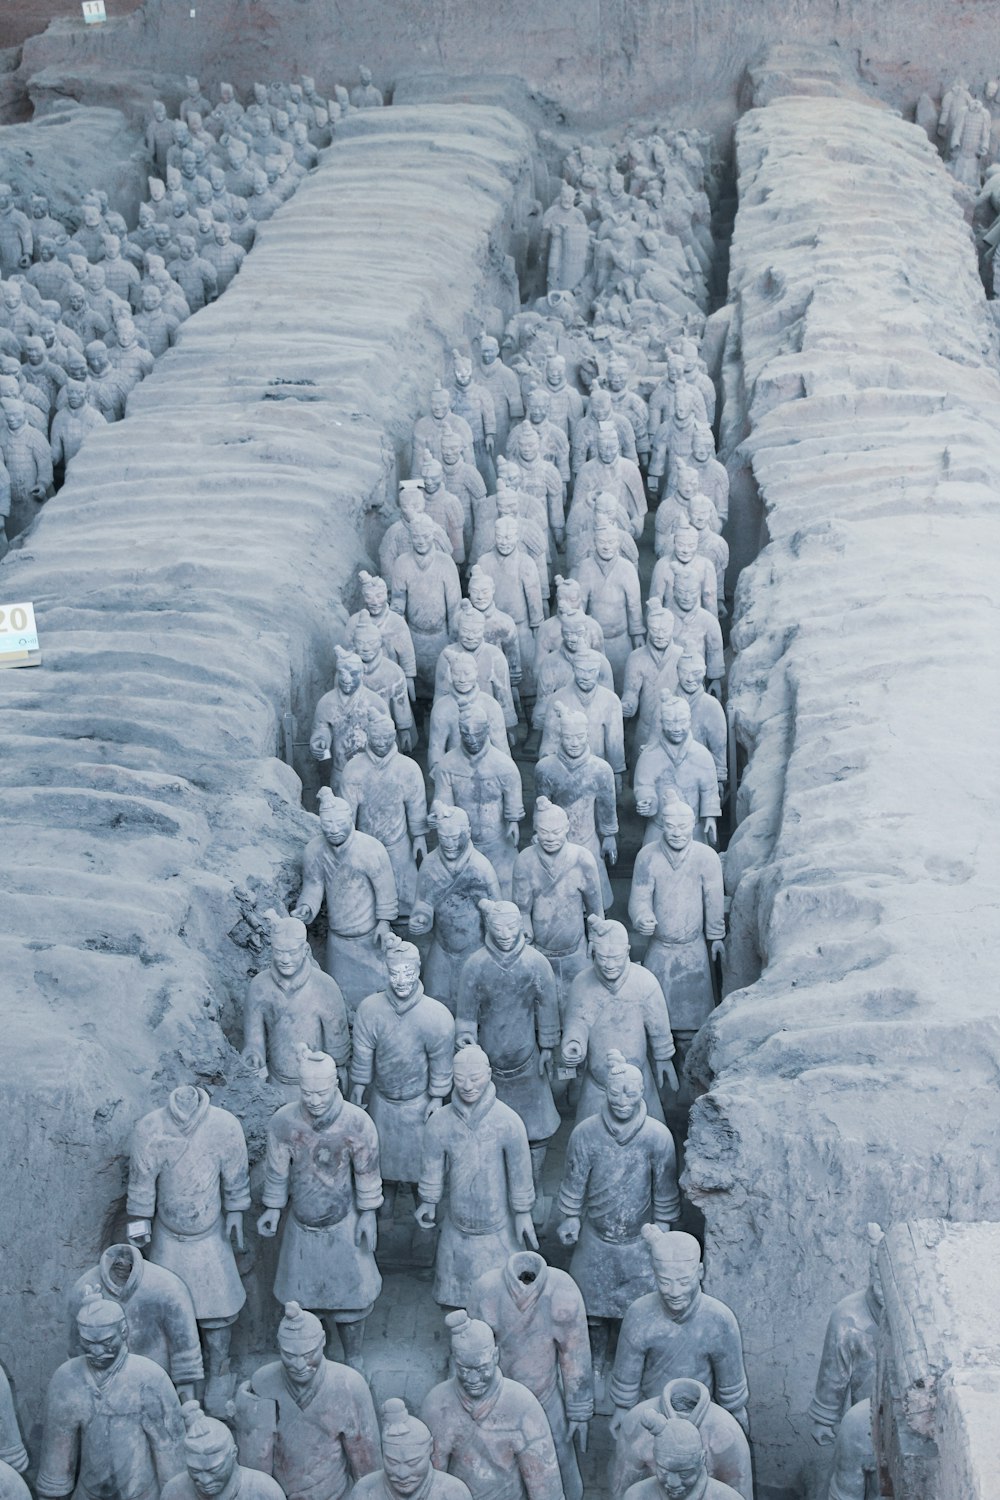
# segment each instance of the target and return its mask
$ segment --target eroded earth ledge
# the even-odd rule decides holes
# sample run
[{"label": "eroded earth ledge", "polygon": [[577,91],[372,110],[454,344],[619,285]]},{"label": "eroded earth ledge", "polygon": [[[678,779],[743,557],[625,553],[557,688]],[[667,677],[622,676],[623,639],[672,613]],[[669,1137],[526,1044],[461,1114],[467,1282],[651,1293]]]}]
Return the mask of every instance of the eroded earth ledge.
[{"label": "eroded earth ledge", "polygon": [[0,940],[0,966],[9,996],[0,1060],[6,1167],[0,1234],[8,1258],[0,1311],[4,1361],[18,1372],[22,1410],[40,1412],[44,1378],[65,1354],[64,1292],[121,1222],[129,1130],[157,1087],[197,1075],[243,1116],[256,1155],[267,1110],[254,1112],[254,1083],[213,1017],[232,1022],[254,961],[258,914],[298,885],[300,852],[316,821],[300,809],[300,781],[280,757],[284,713],[293,710],[304,724],[332,677],[333,648],[347,617],[342,591],[364,560],[365,514],[395,492],[395,461],[449,347],[494,306],[504,318],[517,307],[507,245],[531,181],[528,133],[503,111],[442,105],[357,115],[292,201],[262,228],[257,246],[228,294],[196,319],[130,401],[128,419],[94,436],[25,542],[2,563],[5,599],[35,599],[47,670],[0,676],[5,752],[2,760],[5,935]]},{"label": "eroded earth ledge", "polygon": [[727,871],[733,902],[728,1000],[699,1038],[694,1061],[708,1092],[695,1106],[687,1154],[687,1191],[705,1210],[711,1290],[735,1307],[744,1331],[760,1482],[792,1484],[811,1447],[806,1416],[828,1308],[865,1280],[864,1223],[917,1217],[1000,1218],[994,1155],[1000,1056],[993,943],[998,895],[997,705],[1000,400],[992,326],[966,224],[940,161],[922,131],[879,107],[847,98],[784,98],[750,112],[737,127],[740,208],[732,251],[725,433],[734,472],[745,459],[765,510],[768,542],[740,580],[731,691],[741,743],[751,752]]}]

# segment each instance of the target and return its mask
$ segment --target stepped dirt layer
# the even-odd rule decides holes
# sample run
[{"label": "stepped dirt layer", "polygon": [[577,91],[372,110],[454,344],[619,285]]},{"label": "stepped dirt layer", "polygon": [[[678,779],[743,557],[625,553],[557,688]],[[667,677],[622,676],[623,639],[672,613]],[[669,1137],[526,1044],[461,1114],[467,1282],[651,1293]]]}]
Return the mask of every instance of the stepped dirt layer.
[{"label": "stepped dirt layer", "polygon": [[738,127],[739,208],[733,245],[724,447],[748,466],[763,505],[769,542],[739,582],[731,701],[750,761],[740,793],[742,820],[726,858],[733,903],[728,1000],[699,1038],[694,1063],[709,1091],[695,1106],[687,1155],[687,1189],[705,1211],[711,1287],[737,1310],[745,1334],[760,1479],[789,1481],[811,1449],[806,1418],[826,1319],[836,1299],[866,1283],[865,1221],[926,1217],[1000,1218],[1000,1185],[994,1170],[1000,1049],[994,975],[998,893],[998,552],[1000,548],[1000,397],[993,329],[954,185],[922,132],[885,110],[850,99],[785,98],[750,112]]},{"label": "stepped dirt layer", "polygon": [[[254,925],[273,900],[296,892],[302,846],[318,825],[301,807],[298,776],[278,757],[286,711],[307,729],[316,697],[331,684],[333,648],[346,619],[345,588],[365,559],[366,522],[394,491],[396,458],[451,345],[492,310],[514,311],[516,292],[506,248],[531,184],[529,136],[503,111],[442,106],[375,112],[355,119],[290,201],[263,228],[241,274],[218,302],[185,324],[178,345],[132,395],[126,420],[88,439],[59,494],[0,568],[0,599],[35,601],[44,665],[0,674],[0,814],[4,852],[0,944],[4,989],[0,1084],[6,1162],[0,1218],[6,1265],[0,1297],[1,1359],[16,1373],[22,1416],[38,1411],[45,1380],[65,1353],[63,1294],[121,1224],[130,1125],[178,1081],[195,1078],[245,1118],[253,1157],[263,1148],[260,1090],[230,1048],[248,975],[259,966]],[[274,1310],[265,1286],[259,1293],[270,1331]]]}]

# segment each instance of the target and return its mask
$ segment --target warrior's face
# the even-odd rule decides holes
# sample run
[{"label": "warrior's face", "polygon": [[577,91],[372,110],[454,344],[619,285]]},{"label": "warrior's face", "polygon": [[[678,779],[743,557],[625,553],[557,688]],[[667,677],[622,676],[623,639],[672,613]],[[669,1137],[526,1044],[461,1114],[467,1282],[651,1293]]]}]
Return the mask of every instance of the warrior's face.
[{"label": "warrior's face", "polygon": [[482,1097],[491,1080],[491,1071],[489,1065],[476,1056],[466,1061],[461,1050],[455,1057],[453,1074],[455,1091],[463,1104],[473,1105]]},{"label": "warrior's face", "polygon": [[114,1363],[127,1339],[124,1320],[117,1327],[80,1331],[80,1342],[84,1357],[89,1367],[96,1371],[108,1370]]},{"label": "warrior's face", "polygon": [[547,816],[543,816],[536,820],[535,833],[539,846],[547,855],[554,855],[561,851],[568,839],[568,829],[564,818],[553,816],[551,812]]},{"label": "warrior's face", "polygon": [[689,1309],[699,1290],[703,1274],[703,1267],[699,1261],[689,1261],[654,1267],[657,1288],[664,1307],[673,1317],[679,1317]]},{"label": "warrior's face", "polygon": [[398,1446],[394,1443],[383,1449],[383,1470],[389,1489],[403,1500],[412,1495],[420,1488],[429,1473],[431,1461],[429,1444],[411,1442]]},{"label": "warrior's face", "polygon": [[410,959],[391,961],[387,967],[389,984],[395,996],[401,1000],[409,998],[412,994],[419,980],[420,972],[419,963]]},{"label": "warrior's face", "polygon": [[454,1363],[456,1380],[468,1397],[474,1400],[481,1398],[489,1389],[492,1383],[498,1359],[495,1349],[492,1354],[483,1356],[477,1363],[465,1363],[456,1359]]},{"label": "warrior's face", "polygon": [[279,1341],[279,1352],[283,1368],[290,1384],[299,1388],[308,1387],[324,1359],[324,1347],[322,1341],[310,1349],[304,1349],[288,1347]]},{"label": "warrior's face", "polygon": [[606,1095],[609,1111],[616,1120],[624,1122],[634,1118],[642,1099],[642,1086],[641,1079],[635,1080],[627,1073],[611,1074],[606,1087]]},{"label": "warrior's face", "polygon": [[308,950],[308,942],[304,938],[301,942],[289,944],[287,940],[277,939],[272,946],[272,964],[277,974],[286,979],[296,975],[306,961]]},{"label": "warrior's face", "polygon": [[187,1469],[196,1493],[204,1500],[209,1500],[222,1493],[232,1478],[237,1462],[237,1451],[235,1443],[231,1442],[227,1446],[205,1453],[188,1452],[186,1460]]}]

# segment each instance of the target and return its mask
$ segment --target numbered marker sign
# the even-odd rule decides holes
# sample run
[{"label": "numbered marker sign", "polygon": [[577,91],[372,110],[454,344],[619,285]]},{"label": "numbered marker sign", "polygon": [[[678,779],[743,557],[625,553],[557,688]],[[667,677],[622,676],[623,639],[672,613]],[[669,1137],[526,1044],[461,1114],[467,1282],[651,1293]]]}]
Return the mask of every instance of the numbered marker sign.
[{"label": "numbered marker sign", "polygon": [[84,19],[87,24],[103,23],[106,19],[105,0],[82,0],[82,10]]},{"label": "numbered marker sign", "polygon": [[33,607],[32,603],[18,603],[9,605],[0,605],[0,668],[20,666],[37,665],[40,661],[39,643]]}]

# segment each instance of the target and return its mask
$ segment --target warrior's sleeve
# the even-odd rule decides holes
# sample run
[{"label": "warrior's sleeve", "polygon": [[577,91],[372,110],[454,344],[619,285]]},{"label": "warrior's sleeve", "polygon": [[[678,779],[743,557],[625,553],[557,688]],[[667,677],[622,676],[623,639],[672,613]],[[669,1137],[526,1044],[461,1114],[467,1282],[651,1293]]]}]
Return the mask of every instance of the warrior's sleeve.
[{"label": "warrior's sleeve", "polygon": [[605,757],[616,774],[623,774],[626,768],[624,745],[624,727],[620,700],[611,692],[607,700],[607,708],[605,716]]},{"label": "warrior's sleeve", "polygon": [[370,1002],[377,997],[371,995],[361,1002],[356,1010],[352,1038],[352,1049],[350,1079],[352,1088],[366,1086],[371,1083],[374,1071],[374,1060],[377,1043],[377,1036],[372,1023],[372,1007]]},{"label": "warrior's sleeve", "polygon": [[672,1058],[675,1050],[666,1000],[660,984],[648,970],[636,969],[643,975],[642,1002],[643,1019],[651,1053],[655,1061],[662,1062]]},{"label": "warrior's sleeve", "polygon": [[429,827],[426,792],[423,778],[417,766],[411,763],[407,768],[408,774],[405,779],[403,789],[405,812],[408,832],[410,839],[426,835]]},{"label": "warrior's sleeve", "polygon": [[0,1366],[0,1462],[4,1462],[20,1474],[28,1465],[28,1456],[22,1441],[9,1381],[4,1370]]},{"label": "warrior's sleeve", "polygon": [[705,936],[708,943],[725,938],[724,892],[724,885],[721,861],[717,857],[706,863],[702,878],[702,882]]},{"label": "warrior's sleeve", "polygon": [[593,1370],[586,1313],[582,1295],[569,1276],[560,1283],[552,1300],[551,1307],[566,1415],[570,1422],[590,1421],[594,1413]]},{"label": "warrior's sleeve", "polygon": [[351,1382],[351,1388],[342,1410],[342,1444],[354,1483],[365,1475],[380,1469],[382,1464],[379,1430],[371,1394],[363,1377],[358,1376],[357,1382]]},{"label": "warrior's sleeve", "polygon": [[[425,859],[418,868],[416,885],[410,917],[410,926],[416,919],[426,919],[433,927],[434,915],[434,898],[433,867],[429,860]],[[441,798],[440,785],[436,783],[436,795]]]},{"label": "warrior's sleeve", "polygon": [[413,715],[407,691],[405,675],[400,668],[400,676],[392,683],[389,694],[389,706],[393,720],[398,731],[408,731],[414,727]]},{"label": "warrior's sleeve", "polygon": [[662,1142],[651,1155],[654,1219],[658,1225],[674,1223],[680,1216],[681,1209],[676,1166],[676,1152],[672,1136],[668,1128],[664,1126],[665,1140],[660,1131],[656,1132],[657,1140]]},{"label": "warrior's sleeve", "polygon": [[401,625],[394,630],[392,644],[397,656],[398,661],[407,679],[412,679],[416,673],[415,651],[408,625],[403,619]]},{"label": "warrior's sleeve", "polygon": [[567,1147],[563,1175],[558,1197],[559,1212],[565,1217],[582,1218],[587,1196],[587,1190],[591,1163],[584,1132],[578,1124],[571,1133]]},{"label": "warrior's sleeve", "polygon": [[37,442],[34,446],[34,450],[37,480],[38,485],[46,490],[50,490],[53,484],[53,472],[51,450],[46,439],[41,433],[37,433]]},{"label": "warrior's sleeve", "polygon": [[637,713],[643,678],[641,647],[639,651],[632,651],[626,661],[621,699],[623,718],[631,718]]},{"label": "warrior's sleeve", "polygon": [[828,1322],[813,1399],[808,1414],[813,1422],[834,1427],[840,1422],[847,1405],[852,1373],[846,1341],[843,1336],[836,1307]]},{"label": "warrior's sleeve", "polygon": [[247,1145],[242,1126],[236,1117],[224,1110],[219,1110],[216,1117],[220,1126],[220,1164],[222,1187],[222,1205],[226,1213],[245,1211],[251,1207],[251,1202]]},{"label": "warrior's sleeve", "polygon": [[459,978],[455,1017],[456,1033],[471,1034],[474,1038],[478,1039],[479,989],[478,973],[479,967],[473,954],[461,967]]},{"label": "warrior's sleeve", "polygon": [[716,613],[718,590],[718,576],[714,565],[706,557],[705,561],[709,563],[709,567],[704,570],[700,599],[701,605],[710,614]]},{"label": "warrior's sleeve", "polygon": [[669,424],[664,421],[657,428],[652,441],[651,456],[648,468],[649,477],[661,477],[664,473],[669,443]]},{"label": "warrior's sleeve", "polygon": [[272,1116],[267,1128],[265,1175],[262,1197],[263,1207],[283,1209],[288,1201],[292,1154],[289,1142],[285,1138],[283,1123],[279,1116]]},{"label": "warrior's sleeve", "polygon": [[554,1050],[559,1046],[560,1032],[560,1021],[556,983],[551,964],[547,958],[536,950],[532,950],[538,975],[535,1002],[537,1037],[539,1048],[545,1050]]},{"label": "warrior's sleeve", "polygon": [[252,981],[248,989],[244,1005],[244,1024],[243,1047],[244,1052],[266,1059],[266,1035],[262,1002],[259,997],[259,990]]},{"label": "warrior's sleeve", "polygon": [[479,384],[478,389],[481,402],[483,427],[485,436],[490,437],[496,437],[496,412],[492,394],[485,385]]},{"label": "warrior's sleeve", "polygon": [[718,620],[714,615],[710,615],[706,631],[706,655],[707,675],[710,681],[721,680],[725,673],[725,665],[721,627]]},{"label": "warrior's sleeve", "polygon": [[449,557],[447,561],[451,564],[445,571],[444,585],[447,628],[450,638],[455,639],[457,635],[458,620],[462,597],[459,577],[457,569]]},{"label": "warrior's sleeve", "polygon": [[550,465],[552,472],[548,477],[547,490],[547,504],[549,528],[553,531],[561,529],[565,526],[565,518],[562,480],[558,470],[554,465]]},{"label": "warrior's sleeve", "polygon": [[655,598],[662,604],[664,600],[664,593],[667,588],[672,588],[672,571],[670,565],[671,560],[667,555],[658,559],[654,566],[650,581],[648,596],[649,600]]},{"label": "warrior's sleeve", "polygon": [[636,803],[645,802],[653,804],[654,808],[658,806],[659,798],[656,780],[656,758],[654,753],[655,747],[648,747],[640,752],[636,762],[634,774],[634,794]]},{"label": "warrior's sleeve", "polygon": [[715,760],[717,779],[721,784],[728,780],[728,729],[725,712],[715,698],[710,695],[705,695],[705,701],[719,710],[717,714],[712,711],[706,733],[708,741],[707,747]]},{"label": "warrior's sleeve", "polygon": [[711,771],[699,773],[700,787],[698,817],[718,817],[721,813],[721,806],[718,787],[718,781],[713,760]]},{"label": "warrior's sleeve", "polygon": [[378,1134],[375,1125],[367,1114],[363,1114],[360,1131],[352,1142],[351,1155],[353,1171],[355,1200],[356,1207],[359,1212],[378,1209],[383,1201],[382,1179],[380,1171]]},{"label": "warrior's sleeve", "polygon": [[613,772],[606,762],[599,761],[599,772],[595,794],[595,822],[598,833],[602,838],[615,836],[618,832],[617,805]]},{"label": "warrior's sleeve", "polygon": [[510,822],[515,821],[520,822],[525,816],[523,801],[523,789],[519,770],[511,759],[503,771],[503,813],[505,821]]},{"label": "warrior's sleeve", "polygon": [[45,1500],[52,1500],[71,1495],[76,1485],[80,1454],[80,1425],[69,1400],[69,1371],[64,1364],[53,1376],[48,1389],[43,1422],[41,1455],[35,1487],[37,1494]]},{"label": "warrior's sleeve", "polygon": [[303,859],[303,878],[297,904],[309,907],[315,917],[321,908],[325,893],[325,885],[322,868],[322,839],[314,839],[307,844]]},{"label": "warrior's sleeve", "polygon": [[610,1391],[614,1404],[627,1410],[632,1408],[639,1400],[646,1357],[648,1340],[643,1330],[643,1324],[647,1317],[647,1298],[639,1298],[627,1310],[621,1324],[618,1346],[610,1383]]},{"label": "warrior's sleeve", "polygon": [[440,1010],[434,1010],[434,1020],[425,1038],[429,1068],[428,1091],[432,1097],[443,1099],[452,1091],[456,1027],[455,1021],[442,1004]]},{"label": "warrior's sleeve", "polygon": [[647,845],[639,851],[635,860],[628,905],[629,921],[634,928],[638,928],[641,924],[657,920],[654,906],[655,890],[655,870],[652,858],[656,852],[656,845]]},{"label": "warrior's sleeve", "polygon": [[733,1413],[740,1411],[746,1406],[749,1394],[743,1356],[741,1336],[736,1318],[729,1308],[722,1307],[723,1318],[718,1342],[711,1355],[714,1378],[714,1399],[718,1405]]},{"label": "warrior's sleeve", "polygon": [[33,237],[29,221],[25,215],[18,213],[16,221],[22,250],[22,255],[31,257],[33,251]]},{"label": "warrior's sleeve", "polygon": [[446,1162],[446,1137],[448,1113],[446,1109],[435,1113],[426,1124],[424,1132],[420,1174],[418,1185],[418,1196],[421,1201],[432,1204],[438,1204],[443,1196]]},{"label": "warrior's sleeve", "polygon": [[202,270],[202,276],[206,300],[210,302],[218,296],[218,278],[214,267],[207,261],[203,261]]},{"label": "warrior's sleeve", "polygon": [[644,635],[644,626],[639,578],[634,565],[628,563],[624,571],[625,575],[624,589],[629,635],[633,637]]},{"label": "warrior's sleeve", "polygon": [[192,1298],[187,1286],[177,1277],[176,1285],[172,1285],[161,1294],[160,1313],[166,1336],[169,1352],[170,1377],[174,1385],[188,1384],[201,1380],[204,1373],[201,1346]]},{"label": "warrior's sleeve", "polygon": [[398,897],[395,878],[388,854],[382,845],[373,840],[373,862],[369,875],[374,892],[376,920],[392,921],[398,917]]},{"label": "warrior's sleeve", "polygon": [[156,1186],[160,1163],[156,1157],[152,1135],[146,1124],[146,1119],[138,1121],[133,1130],[131,1146],[126,1213],[133,1219],[153,1219],[156,1208]]},{"label": "warrior's sleeve", "polygon": [[564,1492],[557,1458],[548,1420],[536,1398],[525,1389],[525,1393],[530,1399],[526,1402],[517,1437],[517,1464],[528,1500],[563,1500]]},{"label": "warrior's sleeve", "polygon": [[587,916],[594,915],[600,918],[604,918],[604,904],[599,871],[595,857],[588,849],[581,849],[581,853],[578,857],[580,862],[582,879],[582,895],[584,907]]},{"label": "warrior's sleeve", "polygon": [[503,1147],[506,1171],[508,1201],[512,1214],[529,1214],[535,1202],[535,1193],[529,1144],[525,1127],[519,1116],[512,1113],[507,1121],[503,1139]]},{"label": "warrior's sleeve", "polygon": [[534,629],[541,625],[544,617],[540,582],[537,568],[531,559],[524,555],[522,559],[522,583],[528,615],[529,626]]},{"label": "warrior's sleeve", "polygon": [[505,725],[508,729],[516,727],[519,719],[514,704],[511,686],[509,666],[501,650],[497,655],[492,664],[490,678],[490,690],[492,695],[499,704],[503,712]]},{"label": "warrior's sleeve", "polygon": [[[65,423],[60,420],[62,414],[58,412],[53,420],[50,436],[50,449],[53,467],[64,461],[63,434]],[[0,497],[0,514],[3,514],[2,503],[2,497]],[[9,490],[9,479],[7,486]]]},{"label": "warrior's sleeve", "polygon": [[449,693],[436,699],[431,708],[429,720],[427,756],[427,764],[431,774],[446,750],[448,729],[447,718],[449,705],[452,695]]},{"label": "warrior's sleeve", "polygon": [[401,615],[405,621],[407,610],[407,588],[406,569],[402,565],[405,554],[401,554],[394,562],[391,570],[390,593],[390,606],[393,611]]}]

